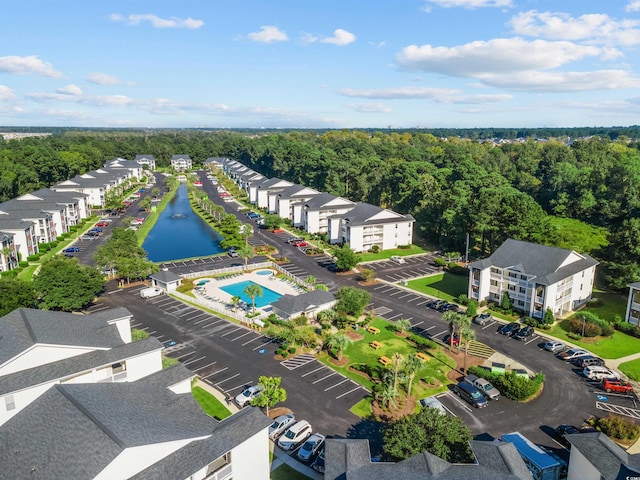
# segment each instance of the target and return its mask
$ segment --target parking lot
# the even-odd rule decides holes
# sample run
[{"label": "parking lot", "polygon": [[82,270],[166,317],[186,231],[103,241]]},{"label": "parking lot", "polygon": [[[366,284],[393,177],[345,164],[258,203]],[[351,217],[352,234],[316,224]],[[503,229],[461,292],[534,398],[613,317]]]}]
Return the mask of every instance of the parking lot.
[{"label": "parking lot", "polygon": [[397,282],[427,276],[439,271],[439,269],[433,265],[434,255],[430,253],[424,254],[401,257],[403,263],[388,259],[362,263],[361,266],[375,271],[379,279],[391,282]]}]

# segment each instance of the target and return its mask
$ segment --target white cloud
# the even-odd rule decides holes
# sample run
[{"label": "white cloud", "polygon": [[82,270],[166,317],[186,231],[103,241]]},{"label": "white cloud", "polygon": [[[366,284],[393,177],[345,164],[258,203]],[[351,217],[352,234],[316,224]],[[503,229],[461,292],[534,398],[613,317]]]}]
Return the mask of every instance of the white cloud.
[{"label": "white cloud", "polygon": [[310,33],[304,33],[301,38],[301,41],[304,43],[313,43],[319,40],[319,38]]},{"label": "white cloud", "polygon": [[327,43],[339,46],[344,46],[354,42],[356,39],[355,35],[343,29],[335,29],[332,37],[326,37],[321,40],[322,43]]},{"label": "white cloud", "polygon": [[617,21],[604,14],[586,14],[575,18],[563,13],[539,12],[532,10],[526,12],[522,12],[514,16],[510,22],[514,32],[518,35],[523,35],[563,40],[582,40],[594,43],[618,44],[627,46],[640,44],[640,20],[629,20]]},{"label": "white cloud", "polygon": [[632,0],[625,8],[627,12],[631,12],[640,11],[640,0]]},{"label": "white cloud", "polygon": [[16,95],[12,89],[4,85],[0,85],[0,101],[12,101],[17,99]]},{"label": "white cloud", "polygon": [[533,92],[574,92],[594,90],[608,90],[628,88],[640,88],[640,78],[631,76],[628,71],[618,70],[599,70],[587,72],[553,72],[535,71],[517,72],[497,75],[491,74],[477,76],[484,84],[496,87]]},{"label": "white cloud", "polygon": [[285,41],[289,40],[287,34],[283,31],[281,31],[278,27],[271,25],[266,26],[261,26],[260,31],[256,32],[252,32],[248,34],[248,38],[253,41],[261,43],[268,43]]},{"label": "white cloud", "polygon": [[116,77],[105,73],[99,72],[93,72],[88,75],[87,80],[95,84],[102,85],[122,85],[120,84],[129,85],[134,85],[134,82],[123,81]]},{"label": "white cloud", "polygon": [[35,55],[22,57],[18,56],[8,56],[0,57],[0,72],[4,72],[17,75],[24,75],[31,74],[54,78],[58,78],[62,76],[62,73],[56,71],[50,63],[43,62]]},{"label": "white cloud", "polygon": [[391,108],[381,103],[364,103],[360,104],[348,104],[344,106],[351,110],[361,113],[388,113],[392,111]]},{"label": "white cloud", "polygon": [[445,8],[460,7],[470,9],[489,7],[497,7],[499,8],[512,6],[512,0],[428,0],[426,6],[422,9],[428,12],[431,11],[430,4],[436,5]]},{"label": "white cloud", "polygon": [[479,104],[500,102],[509,100],[513,97],[508,94],[463,95],[458,89],[445,89],[425,87],[398,87],[400,88],[380,89],[376,90],[372,89],[359,90],[353,89],[343,89],[338,92],[344,96],[374,99],[398,100],[415,99],[424,99],[431,100],[438,103],[466,103]]},{"label": "white cloud", "polygon": [[126,16],[118,14],[112,14],[109,18],[113,21],[124,23],[131,26],[136,26],[144,22],[148,22],[155,28],[175,28],[198,29],[204,25],[204,21],[191,18],[184,19],[176,17],[162,18],[152,14],[133,14]]},{"label": "white cloud", "polygon": [[542,40],[527,41],[520,38],[500,38],[487,41],[477,41],[454,47],[434,47],[430,45],[417,46],[413,45],[404,48],[397,56],[398,63],[408,69],[439,73],[461,77],[475,77],[480,75],[517,72],[540,69],[551,69],[588,57],[599,57],[605,59],[611,59],[620,56],[620,52],[615,49],[581,45],[564,41],[550,42]]},{"label": "white cloud", "polygon": [[75,85],[71,84],[64,87],[58,88],[57,91],[60,94],[75,96],[78,96],[83,94],[82,90],[77,86]]}]

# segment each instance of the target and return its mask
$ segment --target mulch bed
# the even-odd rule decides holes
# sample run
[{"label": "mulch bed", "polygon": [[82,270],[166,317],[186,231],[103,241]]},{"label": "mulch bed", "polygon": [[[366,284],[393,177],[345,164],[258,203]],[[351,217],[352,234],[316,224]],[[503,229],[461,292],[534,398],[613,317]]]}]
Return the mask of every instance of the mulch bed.
[{"label": "mulch bed", "polygon": [[376,280],[373,280],[369,281],[358,281],[358,284],[361,286],[370,286],[375,285],[379,282]]},{"label": "mulch bed", "polygon": [[327,361],[333,365],[335,365],[341,367],[348,365],[350,362],[349,357],[345,356],[344,355],[340,361],[332,357]]},{"label": "mulch bed", "polygon": [[348,331],[344,334],[351,340],[354,341],[358,341],[364,338],[364,335],[360,333],[353,331]]},{"label": "mulch bed", "polygon": [[416,399],[414,396],[406,397],[402,396],[395,399],[396,405],[391,404],[389,409],[379,404],[377,400],[372,401],[372,413],[377,419],[383,422],[392,422],[413,413],[415,409]]}]

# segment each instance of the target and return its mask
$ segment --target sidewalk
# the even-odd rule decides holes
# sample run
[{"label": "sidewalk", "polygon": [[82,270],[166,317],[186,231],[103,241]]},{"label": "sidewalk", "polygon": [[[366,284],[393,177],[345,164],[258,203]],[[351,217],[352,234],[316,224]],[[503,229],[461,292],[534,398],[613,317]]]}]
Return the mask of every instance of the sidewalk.
[{"label": "sidewalk", "polygon": [[317,472],[308,466],[300,462],[285,452],[275,447],[275,443],[270,440],[270,449],[274,455],[274,459],[271,466],[271,471],[275,470],[284,464],[286,464],[297,471],[311,479],[316,480],[324,480],[324,475]]},{"label": "sidewalk", "polygon": [[615,359],[605,359],[606,363],[607,366],[611,368],[616,368],[617,369],[621,363],[625,363],[625,362],[633,360],[640,359],[640,352],[633,354],[623,357]]}]

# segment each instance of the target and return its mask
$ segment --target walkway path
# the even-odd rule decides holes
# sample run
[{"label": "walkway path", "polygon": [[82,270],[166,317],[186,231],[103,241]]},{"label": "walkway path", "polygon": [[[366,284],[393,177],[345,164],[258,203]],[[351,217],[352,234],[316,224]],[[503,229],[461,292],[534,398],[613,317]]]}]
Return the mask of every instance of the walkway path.
[{"label": "walkway path", "polygon": [[615,359],[606,359],[606,363],[608,367],[613,368],[619,368],[619,365],[628,361],[639,359],[640,359],[640,352],[633,354],[622,357]]}]

